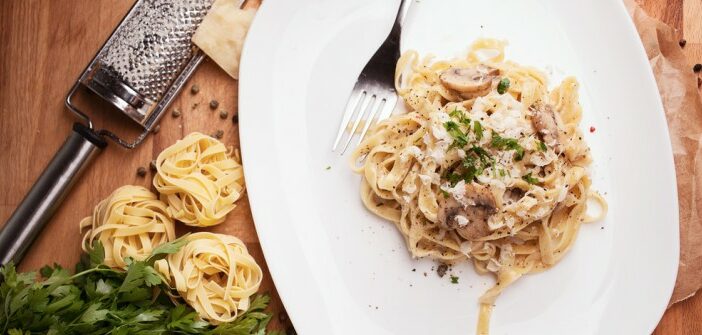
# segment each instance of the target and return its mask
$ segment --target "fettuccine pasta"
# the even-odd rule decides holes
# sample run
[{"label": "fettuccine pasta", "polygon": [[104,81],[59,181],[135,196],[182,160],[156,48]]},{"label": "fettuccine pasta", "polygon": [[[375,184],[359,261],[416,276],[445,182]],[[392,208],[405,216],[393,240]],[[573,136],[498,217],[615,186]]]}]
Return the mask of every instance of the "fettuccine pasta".
[{"label": "fettuccine pasta", "polygon": [[144,187],[127,185],[116,189],[110,196],[99,203],[95,208],[92,216],[84,218],[80,223],[80,231],[85,230],[82,243],[83,250],[87,252],[92,247],[95,240],[100,241],[105,251],[104,265],[114,268],[126,268],[125,258],[130,257],[136,260],[142,260],[149,256],[154,248],[161,244],[175,239],[174,224],[167,214],[166,205],[157,198],[157,196]]},{"label": "fettuccine pasta", "polygon": [[160,153],[156,160],[157,172],[153,180],[154,185],[161,195],[161,199],[168,204],[168,210],[172,217],[188,225],[204,227],[218,224],[224,221],[226,214],[235,208],[234,204],[242,195],[244,188],[243,170],[241,164],[231,156],[224,144],[209,136],[194,132],[177,142]]},{"label": "fettuccine pasta", "polygon": [[262,278],[262,271],[251,255],[242,241],[234,237],[226,235],[201,232],[190,235],[187,243],[179,252],[169,255],[166,259],[157,261],[155,267],[165,278],[167,283],[179,293],[180,297],[198,312],[200,317],[214,324],[230,322],[235,320],[240,311],[246,311],[250,303],[249,299],[259,288]]},{"label": "fettuccine pasta", "polygon": [[[546,75],[535,69],[504,60],[505,43],[495,40],[477,40],[464,58],[447,61],[435,61],[430,57],[421,59],[416,51],[407,51],[397,63],[396,88],[409,109],[409,113],[396,115],[376,125],[354,153],[352,159],[354,170],[363,176],[361,198],[368,210],[394,223],[405,238],[408,249],[414,257],[429,257],[449,264],[470,259],[479,273],[493,273],[498,283],[480,298],[479,334],[487,334],[492,307],[499,293],[524,274],[545,270],[556,264],[573,245],[581,223],[602,219],[606,212],[606,201],[592,189],[588,170],[591,160],[590,151],[579,128],[582,113],[578,98],[578,81],[569,77],[549,91]],[[586,215],[588,199],[599,203],[600,213],[592,217]]]}]

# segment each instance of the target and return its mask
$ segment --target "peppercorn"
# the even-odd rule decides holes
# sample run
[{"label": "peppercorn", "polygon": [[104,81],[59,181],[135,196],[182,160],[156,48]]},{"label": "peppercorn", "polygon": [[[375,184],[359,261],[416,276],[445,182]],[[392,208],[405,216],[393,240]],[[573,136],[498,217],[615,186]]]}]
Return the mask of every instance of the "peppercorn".
[{"label": "peppercorn", "polygon": [[192,85],[191,89],[191,93],[194,94],[195,94],[199,93],[200,89],[199,85],[195,84],[193,85]]},{"label": "peppercorn", "polygon": [[220,103],[216,100],[211,100],[209,104],[210,108],[214,110],[218,108],[219,104]]},{"label": "peppercorn", "polygon": [[144,177],[146,174],[146,169],[143,167],[138,167],[137,171],[137,175],[140,177]]}]

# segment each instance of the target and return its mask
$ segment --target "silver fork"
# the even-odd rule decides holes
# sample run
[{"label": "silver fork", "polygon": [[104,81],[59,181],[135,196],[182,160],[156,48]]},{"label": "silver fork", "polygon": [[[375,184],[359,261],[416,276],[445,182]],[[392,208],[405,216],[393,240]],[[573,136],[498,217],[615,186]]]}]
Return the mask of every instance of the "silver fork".
[{"label": "silver fork", "polygon": [[347,103],[339,129],[331,151],[336,151],[347,128],[351,127],[347,138],[341,152],[342,156],[346,151],[362,121],[365,120],[363,127],[357,141],[356,146],[361,142],[371,125],[389,117],[394,109],[398,99],[394,84],[395,67],[400,55],[400,41],[402,25],[411,0],[400,0],[400,5],[391,31],[386,39],[364,67],[357,80]]}]

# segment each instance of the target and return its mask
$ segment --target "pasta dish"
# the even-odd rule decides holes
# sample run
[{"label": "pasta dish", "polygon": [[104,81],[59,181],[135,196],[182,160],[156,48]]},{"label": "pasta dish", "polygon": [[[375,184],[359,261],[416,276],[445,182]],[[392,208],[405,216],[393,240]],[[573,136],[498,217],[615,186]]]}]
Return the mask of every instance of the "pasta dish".
[{"label": "pasta dish", "polygon": [[[465,58],[435,61],[429,56],[421,59],[416,51],[405,52],[397,63],[395,84],[409,111],[392,117],[376,125],[352,155],[353,169],[363,176],[361,195],[364,204],[372,213],[395,223],[413,257],[430,257],[448,265],[470,259],[478,273],[494,273],[497,283],[480,297],[479,334],[487,334],[493,304],[499,293],[524,274],[546,270],[556,264],[573,245],[581,223],[595,221],[606,215],[606,203],[602,197],[590,189],[591,183],[587,169],[591,162],[590,151],[579,128],[582,111],[578,101],[578,83],[572,76],[549,90],[546,74],[536,69],[504,60],[504,42],[482,38],[472,45]],[[588,199],[599,204],[599,214],[591,217],[586,212]]]}]

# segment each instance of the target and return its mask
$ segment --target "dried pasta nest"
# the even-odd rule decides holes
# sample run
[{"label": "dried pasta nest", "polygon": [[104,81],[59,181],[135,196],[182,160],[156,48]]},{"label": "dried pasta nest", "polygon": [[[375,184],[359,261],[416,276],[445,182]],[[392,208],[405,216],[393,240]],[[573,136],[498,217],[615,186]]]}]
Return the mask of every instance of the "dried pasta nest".
[{"label": "dried pasta nest", "polygon": [[214,324],[225,323],[235,320],[239,312],[249,309],[250,298],[259,288],[262,278],[262,273],[261,269],[250,254],[242,241],[232,236],[203,232],[190,235],[187,243],[179,252],[170,255],[165,259],[157,261],[155,265],[156,270],[164,276],[168,284],[177,291],[178,295],[199,313],[200,317]]},{"label": "dried pasta nest", "polygon": [[168,210],[171,216],[187,225],[203,227],[216,225],[224,221],[226,214],[235,208],[234,202],[241,197],[244,187],[243,169],[238,160],[232,157],[223,143],[209,136],[200,133],[194,132],[161,152],[156,161],[157,172],[152,182],[161,195],[161,200],[168,204]]},{"label": "dried pasta nest", "polygon": [[105,254],[104,264],[113,268],[126,268],[125,258],[129,257],[138,260],[142,260],[149,256],[157,246],[175,239],[174,224],[167,214],[167,206],[146,188],[139,186],[126,185],[115,190],[110,196],[99,203],[95,208],[92,215],[80,221],[80,231],[85,230],[82,243],[82,249],[86,252],[93,247],[94,240],[100,241],[104,248]]}]

